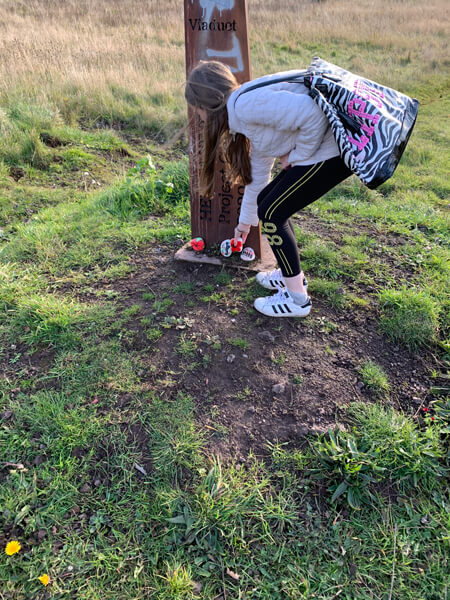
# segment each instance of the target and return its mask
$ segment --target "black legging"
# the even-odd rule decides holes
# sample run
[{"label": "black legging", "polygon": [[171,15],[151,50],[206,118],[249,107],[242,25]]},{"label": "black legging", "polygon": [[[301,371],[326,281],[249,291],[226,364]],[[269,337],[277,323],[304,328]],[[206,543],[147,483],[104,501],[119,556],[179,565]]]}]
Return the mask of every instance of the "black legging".
[{"label": "black legging", "polygon": [[305,166],[295,166],[283,171],[268,184],[258,195],[258,216],[262,224],[262,228],[274,253],[284,277],[292,277],[298,275],[301,271],[299,257],[294,229],[289,217],[321,197],[339,183],[351,175],[351,171],[347,168],[341,157],[334,157],[323,162]]}]

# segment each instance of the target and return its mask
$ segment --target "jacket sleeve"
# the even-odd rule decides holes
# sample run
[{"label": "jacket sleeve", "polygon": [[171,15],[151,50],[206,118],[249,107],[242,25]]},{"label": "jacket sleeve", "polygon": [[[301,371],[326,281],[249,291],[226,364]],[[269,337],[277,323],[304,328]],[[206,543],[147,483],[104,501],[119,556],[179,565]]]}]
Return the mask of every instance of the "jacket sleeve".
[{"label": "jacket sleeve", "polygon": [[258,225],[259,220],[257,214],[257,198],[260,191],[268,184],[270,177],[274,159],[266,156],[253,149],[252,148],[250,156],[252,182],[246,186],[244,192],[242,200],[239,218],[239,223],[250,224],[254,226]]},{"label": "jacket sleeve", "polygon": [[272,128],[281,131],[297,132],[295,151],[295,160],[306,160],[316,152],[320,146],[329,124],[325,115],[308,94],[291,92],[286,90],[277,90],[267,86],[241,95],[236,102],[236,109],[240,120],[249,125],[259,125]]}]

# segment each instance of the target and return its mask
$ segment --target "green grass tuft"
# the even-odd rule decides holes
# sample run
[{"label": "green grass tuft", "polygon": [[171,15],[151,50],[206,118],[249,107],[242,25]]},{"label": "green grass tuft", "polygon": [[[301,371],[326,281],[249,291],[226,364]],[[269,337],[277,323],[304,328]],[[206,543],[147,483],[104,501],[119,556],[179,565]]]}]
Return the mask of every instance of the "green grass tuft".
[{"label": "green grass tuft", "polygon": [[430,492],[439,487],[439,480],[446,474],[441,460],[444,455],[439,440],[439,430],[429,426],[423,433],[410,420],[391,409],[384,409],[376,405],[356,404],[350,406],[349,413],[354,425],[350,432],[330,431],[313,442],[313,447],[322,466],[314,469],[318,476],[327,480],[332,502],[343,496],[352,508],[361,509],[363,503],[377,503],[375,484],[394,486],[400,493],[409,493],[412,488],[423,488]]},{"label": "green grass tuft", "polygon": [[104,193],[100,200],[100,205],[111,214],[122,219],[127,219],[141,217],[151,214],[162,215],[171,210],[173,206],[185,200],[188,196],[189,183],[187,162],[183,160],[174,166],[169,167],[159,175],[150,157],[148,157],[138,162],[137,166],[130,170],[125,181]]},{"label": "green grass tuft", "polygon": [[438,319],[439,311],[437,302],[425,292],[418,292],[413,289],[404,287],[398,290],[383,290],[379,295],[381,314],[380,324],[382,329],[390,339],[404,345],[413,351],[417,351],[420,347],[436,343],[439,324]]},{"label": "green grass tuft", "polygon": [[390,389],[388,378],[382,368],[377,364],[370,360],[367,360],[358,368],[358,372],[364,384],[378,397],[384,397]]}]

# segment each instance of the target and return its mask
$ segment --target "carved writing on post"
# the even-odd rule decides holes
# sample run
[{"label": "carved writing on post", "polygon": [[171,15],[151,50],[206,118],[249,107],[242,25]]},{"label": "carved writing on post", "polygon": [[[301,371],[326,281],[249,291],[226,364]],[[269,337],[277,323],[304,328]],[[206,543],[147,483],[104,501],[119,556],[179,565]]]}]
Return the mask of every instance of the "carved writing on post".
[{"label": "carved writing on post", "polygon": [[[186,68],[187,74],[202,60],[218,60],[229,66],[240,84],[250,79],[249,51],[247,29],[247,13],[246,0],[184,0],[186,51]],[[188,116],[191,122],[189,147],[190,155],[191,199],[191,225],[193,237],[202,236],[208,246],[216,244],[232,236],[238,220],[244,190],[244,186],[233,186],[228,179],[223,157],[218,158],[215,171],[214,192],[212,199],[203,198],[199,192],[200,163],[203,151],[202,129],[204,124],[191,108]],[[253,247],[258,258],[261,256],[261,242],[259,228],[252,228],[247,243]]]}]

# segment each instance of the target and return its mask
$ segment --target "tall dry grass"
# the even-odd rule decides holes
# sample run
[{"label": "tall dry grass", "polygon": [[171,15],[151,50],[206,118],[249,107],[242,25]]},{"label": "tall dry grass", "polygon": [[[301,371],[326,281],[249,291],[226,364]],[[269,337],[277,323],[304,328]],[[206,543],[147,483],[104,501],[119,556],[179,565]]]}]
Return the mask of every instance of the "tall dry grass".
[{"label": "tall dry grass", "polygon": [[[182,0],[29,0],[0,0],[0,103],[6,105],[20,98],[58,107],[66,121],[75,121],[81,118],[100,121],[124,120],[137,126],[183,120],[185,112],[182,86],[184,79],[184,28]],[[248,0],[250,37],[253,74],[258,75],[266,71],[305,65],[315,53],[361,72],[397,87],[409,87],[411,81],[421,81],[432,73],[444,69],[449,37],[448,4],[445,0],[380,0],[359,4],[345,0],[332,0],[320,2],[292,0]]]}]

